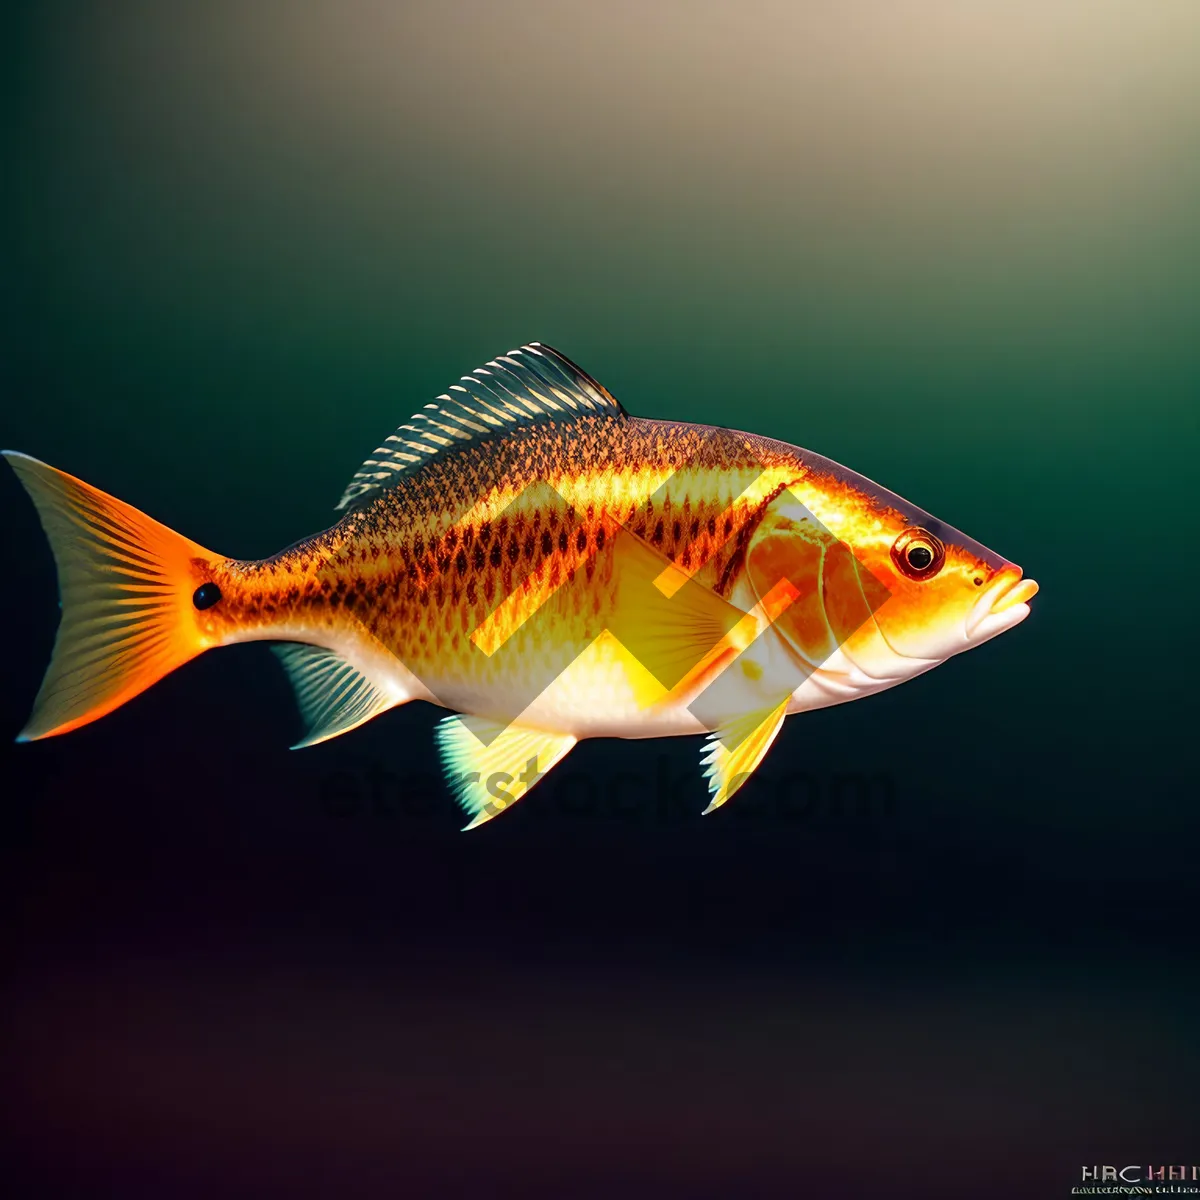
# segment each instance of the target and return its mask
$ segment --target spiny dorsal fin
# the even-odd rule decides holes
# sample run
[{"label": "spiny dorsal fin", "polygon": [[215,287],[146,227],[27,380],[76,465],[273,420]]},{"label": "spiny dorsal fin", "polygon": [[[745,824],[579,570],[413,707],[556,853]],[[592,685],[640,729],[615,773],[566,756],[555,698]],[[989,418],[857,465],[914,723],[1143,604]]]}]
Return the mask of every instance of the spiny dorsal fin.
[{"label": "spiny dorsal fin", "polygon": [[534,342],[515,349],[475,370],[399,427],[359,468],[336,508],[356,505],[421,467],[433,457],[502,435],[515,427],[552,421],[567,422],[586,416],[625,417],[623,408],[604,387],[554,348]]},{"label": "spiny dorsal fin", "polygon": [[291,749],[312,746],[353,729],[400,702],[366,678],[356,667],[331,650],[309,644],[283,643],[270,647],[282,662],[295,691],[296,699],[306,726],[306,736]]}]

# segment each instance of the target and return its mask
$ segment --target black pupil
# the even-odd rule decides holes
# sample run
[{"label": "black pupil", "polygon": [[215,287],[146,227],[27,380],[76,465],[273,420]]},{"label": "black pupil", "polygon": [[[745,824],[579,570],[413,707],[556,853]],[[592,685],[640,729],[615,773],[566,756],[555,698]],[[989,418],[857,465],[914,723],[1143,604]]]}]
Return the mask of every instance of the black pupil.
[{"label": "black pupil", "polygon": [[221,591],[215,583],[208,582],[197,588],[193,596],[193,603],[196,609],[205,610],[215,605],[221,598]]},{"label": "black pupil", "polygon": [[911,547],[908,551],[908,561],[915,570],[923,570],[929,567],[933,560],[933,554],[928,547],[921,545]]}]

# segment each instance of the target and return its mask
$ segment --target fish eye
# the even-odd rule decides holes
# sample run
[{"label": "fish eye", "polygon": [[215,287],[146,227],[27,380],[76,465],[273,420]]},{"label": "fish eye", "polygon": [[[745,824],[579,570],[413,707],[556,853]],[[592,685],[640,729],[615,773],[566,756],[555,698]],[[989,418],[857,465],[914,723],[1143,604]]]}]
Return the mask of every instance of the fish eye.
[{"label": "fish eye", "polygon": [[193,595],[193,604],[196,609],[202,611],[210,608],[220,601],[222,595],[219,587],[215,583],[207,582],[196,589]]},{"label": "fish eye", "polygon": [[945,559],[945,549],[940,540],[928,531],[919,527],[914,527],[905,530],[896,540],[892,548],[891,556],[898,570],[909,579],[923,581],[933,577],[940,571]]}]

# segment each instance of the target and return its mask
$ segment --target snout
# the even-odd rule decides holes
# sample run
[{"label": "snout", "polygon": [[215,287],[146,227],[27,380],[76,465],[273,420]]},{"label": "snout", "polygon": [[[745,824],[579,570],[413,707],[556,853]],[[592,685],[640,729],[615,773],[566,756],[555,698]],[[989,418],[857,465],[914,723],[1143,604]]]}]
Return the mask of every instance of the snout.
[{"label": "snout", "polygon": [[1029,615],[1028,603],[1039,590],[1035,580],[1024,578],[1021,568],[1013,564],[1006,564],[992,576],[971,610],[966,623],[966,637],[975,645],[1017,625]]}]

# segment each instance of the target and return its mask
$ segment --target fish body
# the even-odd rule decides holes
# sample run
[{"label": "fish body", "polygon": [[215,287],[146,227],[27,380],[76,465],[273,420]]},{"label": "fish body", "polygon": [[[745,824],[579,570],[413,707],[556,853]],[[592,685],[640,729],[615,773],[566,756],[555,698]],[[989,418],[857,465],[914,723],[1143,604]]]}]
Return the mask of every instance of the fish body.
[{"label": "fish body", "polygon": [[756,434],[630,416],[602,386],[555,350],[534,343],[486,364],[402,425],[365,463],[346,490],[338,523],[264,561],[216,556],[117,500],[30,458],[7,455],[37,503],[59,564],[65,612],[54,657],[25,737],[50,736],[97,718],[205,648],[257,639],[277,642],[309,727],[304,746],[345,732],[390,708],[419,698],[460,714],[439,726],[438,739],[451,786],[476,825],[512,804],[582,738],[705,734],[711,808],[725,802],[757,766],[788,713],[844,702],[897,684],[1021,621],[1036,586],[1008,561],[862,477],[813,453]]},{"label": "fish body", "polygon": [[[349,657],[361,653],[364,641],[378,650],[379,670],[392,672],[392,687],[406,698],[430,699],[456,711],[515,718],[534,702],[540,725],[579,736],[643,737],[706,731],[681,703],[647,707],[640,702],[619,642],[606,638],[636,583],[625,576],[611,548],[615,523],[694,575],[693,582],[745,611],[752,608],[743,547],[769,497],[799,476],[797,461],[780,445],[745,436],[746,447],[710,428],[650,420],[598,418],[564,426],[522,428],[503,449],[507,459],[501,478],[465,454],[434,460],[331,528],[266,562],[228,562],[212,572],[228,601],[205,620],[206,635],[221,643],[244,640],[252,627],[260,636],[330,644]],[[511,612],[503,646],[488,655],[472,637],[506,601]],[[764,482],[747,498],[739,485],[762,476]],[[578,668],[568,669],[599,639],[604,639]]]}]

